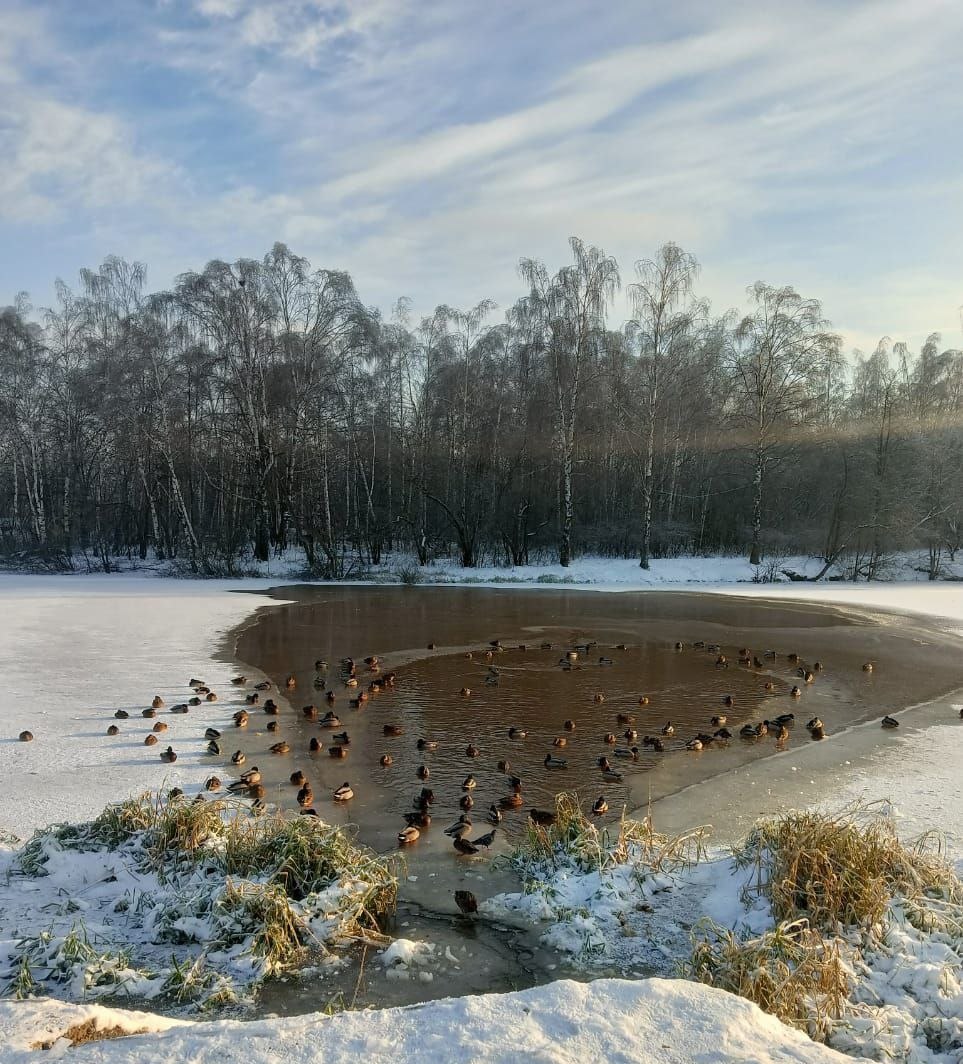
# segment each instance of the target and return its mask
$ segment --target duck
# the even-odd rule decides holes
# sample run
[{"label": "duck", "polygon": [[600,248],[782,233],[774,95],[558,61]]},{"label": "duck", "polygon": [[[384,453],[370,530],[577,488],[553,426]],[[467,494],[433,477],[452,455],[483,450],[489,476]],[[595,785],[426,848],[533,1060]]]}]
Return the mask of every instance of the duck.
[{"label": "duck", "polygon": [[165,722],[159,721],[153,725],[152,731],[156,733],[161,733],[165,732],[169,730],[169,726]]},{"label": "duck", "polygon": [[319,815],[315,807],[309,807],[300,810],[300,816],[312,817],[317,818]]},{"label": "duck", "polygon": [[574,719],[566,719],[563,726],[566,731],[574,731],[576,727],[576,723]]},{"label": "duck", "polygon": [[536,827],[548,827],[556,824],[557,816],[555,812],[543,811],[536,808],[532,808],[529,813],[529,818]]},{"label": "duck", "polygon": [[636,719],[634,715],[623,713],[617,713],[617,722],[621,725],[627,725],[634,724]]},{"label": "duck", "polygon": [[755,735],[759,737],[767,735],[769,731],[769,722],[765,720],[756,725],[755,730]]},{"label": "duck", "polygon": [[802,692],[798,685],[793,685],[790,691],[790,697],[797,699],[801,697]]},{"label": "duck", "polygon": [[810,735],[812,739],[817,741],[825,739],[825,732],[823,726],[811,728],[810,731]]},{"label": "duck", "polygon": [[564,737],[556,737],[553,741],[553,746],[559,748],[567,746],[567,739]]},{"label": "duck", "polygon": [[603,667],[608,666],[614,665],[614,661],[612,658],[605,656],[600,656],[598,660],[598,664]]},{"label": "duck", "polygon": [[[150,746],[155,745],[158,741],[156,735],[152,734],[148,734],[142,743],[146,746]],[[30,741],[32,738],[32,734],[28,732],[29,733],[21,733],[21,741]],[[24,739],[22,735],[29,735],[29,739]]]},{"label": "duck", "polygon": [[649,696],[643,695],[638,697],[638,703],[640,706],[644,706],[649,705],[650,701]]},{"label": "duck", "polygon": [[177,755],[171,746],[168,746],[165,750],[161,752],[160,757],[161,760],[166,763],[174,763],[177,759]]},{"label": "duck", "polygon": [[715,664],[715,668],[728,668],[729,664],[728,660],[725,655],[720,654],[717,658]]},{"label": "duck", "polygon": [[675,730],[673,725],[670,721],[665,724],[661,730],[661,734],[666,737],[670,737],[674,734]]},{"label": "duck", "polygon": [[622,748],[616,748],[613,752],[615,756],[636,761],[639,759],[639,750],[638,746],[634,746],[628,749]]},{"label": "duck", "polygon": [[159,695],[155,695],[152,700],[151,707],[156,710],[164,707],[165,703],[163,699]]},{"label": "duck", "polygon": [[471,891],[465,890],[457,890],[453,892],[456,905],[461,913],[467,916],[477,912],[478,906],[477,900],[475,896]]},{"label": "duck", "polygon": [[740,728],[740,736],[747,738],[755,738],[757,734],[755,726],[751,723],[747,723]]},{"label": "duck", "polygon": [[296,677],[292,674],[287,677],[285,684],[286,689],[292,689],[296,687],[297,683]]},{"label": "duck", "polygon": [[[307,720],[312,721],[316,721],[318,718],[318,708],[313,704],[302,706],[302,717]],[[265,707],[265,712],[268,712],[267,707]]]},{"label": "duck", "polygon": [[462,837],[466,834],[470,833],[472,829],[472,822],[470,816],[465,812],[460,815],[459,818],[445,829],[444,833],[452,837]]},{"label": "duck", "polygon": [[795,722],[795,717],[793,713],[785,713],[775,717],[775,724],[790,726]]},{"label": "duck", "polygon": [[239,778],[247,785],[250,786],[261,782],[262,775],[257,766],[253,766],[241,774]]},{"label": "duck", "polygon": [[464,698],[470,697],[471,693],[471,689],[465,686],[460,689],[460,696]]},{"label": "duck", "polygon": [[342,732],[333,734],[332,739],[344,746],[348,746],[351,742],[350,737],[346,730]]},{"label": "duck", "polygon": [[151,718],[156,717],[157,714],[155,709],[150,708],[142,710],[142,718]]},{"label": "duck", "polygon": [[655,752],[661,753],[665,751],[665,745],[661,738],[655,737],[651,741],[650,745]]},{"label": "duck", "polygon": [[408,825],[399,832],[397,837],[399,845],[408,845],[417,841],[420,836],[419,828],[413,825]]},{"label": "duck", "polygon": [[423,787],[416,801],[416,803],[427,805],[433,804],[434,800],[434,792],[432,788]]},{"label": "duck", "polygon": [[438,749],[438,741],[430,740],[423,738],[419,738],[416,744],[417,750],[424,751],[433,752]]},{"label": "duck", "polygon": [[334,791],[333,797],[335,801],[346,801],[350,800],[355,796],[349,782],[346,781]]},{"label": "duck", "polygon": [[170,707],[170,712],[173,714],[184,715],[188,714],[189,710],[187,703],[179,703]]},{"label": "duck", "polygon": [[273,719],[269,720],[266,726],[266,730],[271,733],[278,732],[280,728],[280,724],[279,721]]},{"label": "duck", "polygon": [[684,650],[684,644],[680,641],[676,641],[674,645],[674,649],[678,652]]},{"label": "duck", "polygon": [[290,775],[289,779],[291,784],[299,787],[304,785],[307,781],[305,774],[302,770],[298,769]]},{"label": "duck", "polygon": [[823,670],[823,664],[818,660],[813,662],[813,671],[818,672]]},{"label": "duck", "polygon": [[223,782],[216,776],[210,776],[205,782],[204,787],[206,791],[212,792],[220,790]]},{"label": "duck", "polygon": [[321,740],[316,737],[311,737],[309,744],[309,752],[316,753],[322,750],[323,746]]},{"label": "duck", "polygon": [[336,693],[332,690],[327,691],[325,698],[328,704],[334,704],[336,701]]},{"label": "duck", "polygon": [[238,750],[232,755],[231,760],[232,764],[238,765],[242,765],[246,760],[245,754],[241,750]]},{"label": "duck", "polygon": [[379,764],[383,767],[388,767],[393,763],[393,759],[390,754],[385,754],[381,756]]},{"label": "duck", "polygon": [[593,815],[600,816],[608,812],[609,806],[607,801],[604,795],[598,797],[593,805],[592,810]]},{"label": "duck", "polygon": [[474,801],[470,792],[463,793],[459,800],[459,804],[462,809],[469,812],[474,806]]},{"label": "duck", "polygon": [[479,852],[477,847],[472,844],[468,839],[459,836],[454,838],[454,848],[460,855],[469,856],[475,855]]},{"label": "duck", "polygon": [[462,784],[462,790],[469,791],[475,789],[477,786],[477,781],[473,775],[468,775],[464,780]]},{"label": "duck", "polygon": [[489,808],[486,818],[488,822],[497,825],[501,823],[503,819],[503,815],[500,809],[493,802]]},{"label": "duck", "polygon": [[196,678],[192,677],[189,682],[188,686],[194,688],[204,686],[204,681]]},{"label": "duck", "polygon": [[471,844],[476,847],[481,847],[488,849],[493,844],[496,834],[496,828],[493,827],[490,831],[471,841]]},{"label": "duck", "polygon": [[498,761],[496,766],[498,771],[506,774],[510,772],[511,766],[509,761],[503,759]]},{"label": "duck", "polygon": [[18,740],[21,742],[30,742],[34,740],[34,736],[32,732],[28,730],[24,730],[19,733]]},{"label": "duck", "polygon": [[608,745],[613,745],[617,742],[617,738],[614,733],[606,733],[603,737],[602,741]]},{"label": "duck", "polygon": [[824,728],[824,724],[817,715],[809,720],[806,725],[806,728],[811,731]]},{"label": "duck", "polygon": [[282,755],[290,752],[290,746],[286,741],[282,740],[270,746],[271,753]]},{"label": "duck", "polygon": [[106,734],[109,736],[114,736],[120,733],[120,728],[116,725],[110,725],[107,730]]},{"label": "duck", "polygon": [[783,724],[776,726],[775,733],[776,741],[782,743],[789,739],[789,729]]},{"label": "duck", "polygon": [[420,828],[427,828],[431,822],[431,814],[425,808],[412,812],[403,813],[403,817],[408,825]]},{"label": "duck", "polygon": [[610,763],[606,755],[602,755],[598,757],[596,763],[599,768],[603,770],[610,768]]},{"label": "duck", "polygon": [[233,721],[236,727],[246,727],[249,722],[249,715],[246,710],[240,710],[233,715]]},{"label": "duck", "polygon": [[383,735],[387,737],[396,737],[402,735],[403,730],[401,726],[397,724],[385,724],[383,727]]},{"label": "duck", "polygon": [[477,758],[480,754],[480,750],[475,744],[469,743],[465,750],[465,756],[471,758]]},{"label": "duck", "polygon": [[210,703],[215,702],[219,699],[215,692],[208,692],[205,697],[205,700]]},{"label": "duck", "polygon": [[881,724],[884,729],[894,729],[899,727],[899,721],[894,717],[887,715],[882,718]]},{"label": "duck", "polygon": [[195,696],[188,699],[188,705],[191,707],[195,707],[199,706],[203,703],[200,698]]},{"label": "duck", "polygon": [[733,698],[731,694],[726,694],[722,700],[723,704],[728,707],[732,707],[734,703]]},{"label": "duck", "polygon": [[256,690],[261,691],[265,691],[270,689],[271,685],[270,681],[262,680],[254,685]]},{"label": "duck", "polygon": [[333,745],[328,748],[329,756],[333,758],[346,758],[348,754],[348,748],[341,745]]},{"label": "duck", "polygon": [[567,760],[554,757],[550,754],[546,754],[543,763],[546,769],[564,769],[569,765]]},{"label": "duck", "polygon": [[594,703],[598,704],[602,704],[605,700],[605,695],[600,692],[596,692],[593,697]]},{"label": "duck", "polygon": [[313,805],[314,799],[313,789],[309,783],[305,783],[299,790],[297,794],[297,801],[300,807],[308,807]]},{"label": "duck", "polygon": [[602,777],[608,782],[618,783],[623,781],[624,777],[622,774],[609,767],[602,770]]},{"label": "duck", "polygon": [[430,770],[426,765],[422,764],[417,767],[416,774],[419,779],[426,780],[430,777]]},{"label": "duck", "polygon": [[508,809],[517,808],[523,805],[523,799],[520,793],[516,792],[504,797],[499,800],[499,806],[503,809]]},{"label": "duck", "polygon": [[727,722],[727,716],[723,714],[711,717],[710,724],[714,727],[719,727],[724,726]]},{"label": "duck", "polygon": [[725,741],[732,738],[732,733],[726,728],[720,728],[714,733],[714,737],[719,740]]},{"label": "duck", "polygon": [[508,736],[510,739],[517,740],[525,739],[528,733],[524,730],[514,726],[512,726],[508,732]]},{"label": "duck", "polygon": [[799,660],[799,654],[795,652],[791,652],[787,654],[787,661],[791,664],[798,664]]},{"label": "duck", "polygon": [[691,751],[701,751],[703,748],[703,742],[697,737],[687,741],[685,744],[685,748]]},{"label": "duck", "polygon": [[126,710],[118,709],[114,714],[115,719],[129,719],[129,714]]},{"label": "duck", "polygon": [[760,670],[765,667],[763,661],[757,656],[752,657],[752,667],[757,670]]},{"label": "duck", "polygon": [[213,756],[218,756],[222,752],[218,742],[215,739],[208,742],[206,749],[206,753]]},{"label": "duck", "polygon": [[862,665],[862,671],[868,673],[873,672],[874,668],[874,664],[871,662],[867,662]]},{"label": "duck", "polygon": [[204,738],[211,740],[216,740],[222,738],[222,733],[218,730],[212,727],[207,727],[204,733]]},{"label": "duck", "polygon": [[327,713],[320,723],[321,727],[331,729],[342,726],[342,721],[335,713]]},{"label": "duck", "polygon": [[623,737],[629,742],[635,742],[638,738],[638,730],[630,728],[623,733]]}]

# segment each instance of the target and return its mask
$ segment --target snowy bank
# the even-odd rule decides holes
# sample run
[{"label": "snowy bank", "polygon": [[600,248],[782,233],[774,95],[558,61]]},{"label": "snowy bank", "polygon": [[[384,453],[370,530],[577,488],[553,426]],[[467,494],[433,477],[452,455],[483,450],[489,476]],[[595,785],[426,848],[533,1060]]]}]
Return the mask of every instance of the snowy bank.
[{"label": "snowy bank", "polygon": [[[538,1064],[583,1064],[604,1059],[614,1064],[720,1064],[735,1061],[764,1061],[774,1064],[835,1064],[848,1059],[787,1027],[748,1002],[711,988],[676,980],[600,980],[590,984],[562,981],[524,992],[442,1000],[416,1007],[339,1014],[329,1018],[313,1015],[248,1023],[229,1021],[171,1026],[168,1020],[98,1009],[99,1024],[160,1033],[81,1045],[70,1052],[70,1060],[80,1064],[166,1064],[177,1059],[202,1064],[277,1064],[281,1061],[317,1064],[366,1061],[376,1064],[415,1060],[439,1064],[473,1061],[507,1064],[527,1059]],[[41,1003],[0,1003],[0,1037],[6,1044],[4,1064],[27,1064],[38,1059],[30,1044],[54,1039],[73,1024],[89,1018],[90,1009],[57,1005],[48,1013]]]}]

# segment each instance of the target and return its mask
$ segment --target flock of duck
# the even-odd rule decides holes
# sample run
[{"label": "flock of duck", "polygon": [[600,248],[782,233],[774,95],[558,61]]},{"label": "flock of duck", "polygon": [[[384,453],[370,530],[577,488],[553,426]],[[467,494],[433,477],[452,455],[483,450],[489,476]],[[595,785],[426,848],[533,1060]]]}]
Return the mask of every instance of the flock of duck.
[{"label": "flock of duck", "polygon": [[[620,711],[613,716],[622,733],[607,732],[600,738],[612,750],[597,757],[595,765],[604,783],[621,783],[623,775],[614,764],[637,762],[643,749],[663,754],[671,740],[673,749],[698,751],[713,745],[725,745],[735,738],[726,711],[735,705],[732,695],[724,695],[720,711],[708,718],[706,730],[679,737],[671,719],[653,734],[639,734],[634,714]],[[458,856],[472,856],[491,847],[505,815],[524,806],[523,782],[506,759],[497,761],[497,771],[506,778],[508,793],[490,803],[483,815],[484,829],[472,822],[477,778],[470,772],[463,777],[458,800],[460,816],[444,830]],[[398,683],[395,671],[384,671],[377,656],[371,655],[358,662],[351,658],[341,659],[338,678],[354,710],[363,709],[368,701]],[[328,708],[323,714],[314,702],[301,708],[301,717],[332,733],[327,755],[336,760],[347,757],[352,740],[334,708],[338,697],[329,679],[329,664],[318,659],[313,687],[324,695]],[[244,706],[231,714],[233,729],[246,729],[254,712],[267,716],[267,732],[278,733],[281,708],[271,693],[273,684],[267,679],[251,684],[244,675],[233,678],[232,685],[244,689]],[[396,834],[400,846],[411,845],[431,824],[435,793],[428,784],[432,770],[426,759],[413,772],[422,785],[402,817],[404,824]],[[795,723],[795,713],[785,712],[772,719],[746,722],[737,731],[738,738],[754,742],[769,736],[779,745],[787,743]],[[200,679],[190,678],[191,697],[168,708],[159,694],[140,715],[153,720],[165,707],[172,714],[186,714],[194,707],[218,701],[218,694]],[[252,765],[226,786],[228,791],[251,801],[256,812],[265,808],[266,787],[260,769]],[[824,666],[818,661],[808,665],[792,652],[784,659],[795,671],[789,699],[800,699],[804,686],[813,684]],[[541,762],[546,772],[565,772],[570,762],[555,751],[568,746],[568,736],[578,728],[575,719],[568,719]],[[313,786],[303,770],[298,768],[289,776],[302,815],[317,816]],[[589,642],[566,649],[557,665],[565,671],[582,670],[598,650],[598,643]],[[206,755],[222,757],[229,747],[223,730],[209,726],[204,733]],[[494,662],[504,648],[496,638],[484,652],[488,665],[485,684],[498,685],[500,673]],[[697,640],[690,648],[715,655],[715,668],[728,669],[731,664],[719,645]],[[556,812],[530,806],[527,818],[537,830],[555,824]],[[738,652],[737,665],[754,670],[768,669],[766,662],[744,647]],[[348,804],[355,796],[350,781],[345,781],[332,792],[332,801]],[[823,740],[827,731],[820,717],[812,717],[805,726],[812,740]],[[156,718],[143,744],[154,747],[169,725]],[[419,754],[433,754],[439,747],[437,740],[421,737],[415,746]],[[604,816],[610,808],[604,792],[592,804],[592,815]],[[272,755],[286,755],[292,750],[288,741],[280,738],[268,747]],[[381,732],[386,739],[403,735],[402,724],[385,723]],[[177,754],[170,744],[158,753],[162,763],[175,763]],[[213,774],[205,782],[205,791],[218,792],[226,785]],[[463,750],[468,762],[479,757],[482,751],[471,741]],[[526,732],[515,725],[505,732],[511,741],[525,740]],[[240,769],[248,759],[240,749],[230,755],[231,764]],[[310,737],[308,753],[319,753],[325,747],[319,736]],[[884,728],[898,728],[898,720],[888,715],[881,722]],[[292,674],[284,685],[290,696],[298,684]],[[387,752],[380,757],[381,766],[391,766],[395,759]],[[130,712],[119,708],[113,715],[119,721],[130,717]],[[771,649],[763,657],[774,664],[781,656]],[[107,727],[107,735],[117,735],[121,728],[115,723]],[[597,665],[613,664],[612,658],[600,654]],[[605,702],[605,695],[598,691],[592,700],[598,705]],[[767,679],[764,686],[770,693],[776,689],[775,681]],[[34,739],[26,730],[19,735],[22,742]],[[459,696],[470,698],[470,688],[462,687]],[[680,641],[673,648],[680,653],[688,648]],[[641,695],[638,704],[647,707],[650,698]],[[863,672],[873,672],[873,663],[866,662]],[[620,643],[615,650],[628,649]]]}]

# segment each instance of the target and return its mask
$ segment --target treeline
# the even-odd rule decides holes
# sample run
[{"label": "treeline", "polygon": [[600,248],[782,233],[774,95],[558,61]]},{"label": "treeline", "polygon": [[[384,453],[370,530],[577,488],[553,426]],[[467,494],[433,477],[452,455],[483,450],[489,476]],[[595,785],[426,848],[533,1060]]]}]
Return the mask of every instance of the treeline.
[{"label": "treeline", "polygon": [[874,352],[846,357],[817,300],[759,282],[750,289],[745,314],[714,315],[696,291],[698,262],[673,243],[637,264],[627,290],[634,317],[624,327],[610,319],[622,278],[615,260],[573,238],[571,262],[554,272],[532,259],[520,262],[520,298],[500,316],[489,300],[467,310],[443,306],[416,322],[403,300],[388,317],[364,305],[347,273],[316,268],[278,243],[262,261],[215,262],[179,277],[170,292],[146,293],[144,267],[111,257],[96,271],[82,271],[78,292],[58,282],[55,307],[36,312],[24,298],[0,312],[0,546],[9,560],[58,565],[84,552],[107,570],[119,556],[168,558],[195,572],[236,572],[248,561],[299,547],[314,573],[337,577],[402,550],[425,562],[454,552],[464,565],[557,558],[565,565],[580,552],[649,558],[679,554],[746,551],[756,565],[801,551],[868,580],[880,575],[895,549],[927,548],[933,577],[963,536],[963,355],[932,335],[917,353],[883,338]]}]

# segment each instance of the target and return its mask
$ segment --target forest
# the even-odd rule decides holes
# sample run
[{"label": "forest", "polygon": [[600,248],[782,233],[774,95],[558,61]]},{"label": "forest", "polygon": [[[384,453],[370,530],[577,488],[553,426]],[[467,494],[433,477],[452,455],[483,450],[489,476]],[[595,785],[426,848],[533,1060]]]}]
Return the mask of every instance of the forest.
[{"label": "forest", "polygon": [[[932,579],[963,543],[963,354],[933,333],[917,352],[884,336],[872,352],[846,352],[817,299],[759,281],[748,288],[743,310],[717,313],[698,294],[698,261],[671,242],[624,274],[603,250],[572,238],[570,261],[555,270],[530,258],[519,261],[518,300],[506,309],[486,299],[469,308],[442,306],[418,321],[404,298],[387,315],[365,305],[347,272],[316,268],[279,243],[261,260],[218,261],[179,276],[170,291],[147,292],[145,266],[111,257],[95,270],[82,270],[76,291],[58,280],[54,307],[34,308],[25,294],[0,312],[0,557],[10,567],[71,568],[80,560],[109,572],[119,559],[163,559],[185,573],[233,575],[283,552],[302,551],[306,573],[340,579],[393,557],[513,565],[552,559],[566,565],[580,554],[639,558],[744,553],[761,569],[799,552],[822,560],[821,573],[880,579],[897,550],[921,549]],[[621,288],[629,300],[631,321],[614,321],[613,302]]]}]

